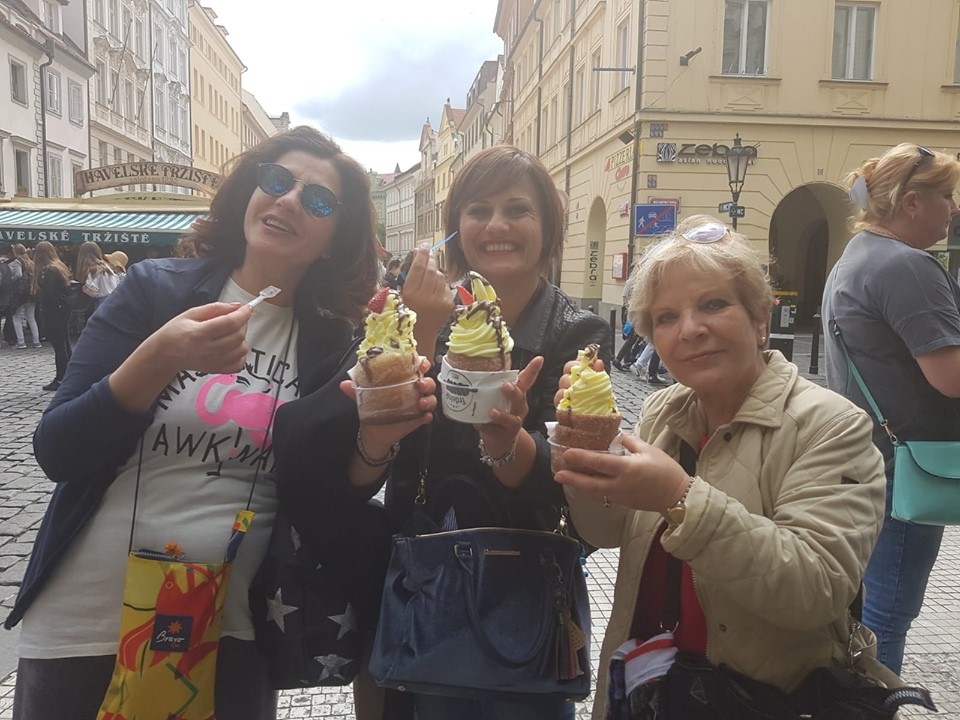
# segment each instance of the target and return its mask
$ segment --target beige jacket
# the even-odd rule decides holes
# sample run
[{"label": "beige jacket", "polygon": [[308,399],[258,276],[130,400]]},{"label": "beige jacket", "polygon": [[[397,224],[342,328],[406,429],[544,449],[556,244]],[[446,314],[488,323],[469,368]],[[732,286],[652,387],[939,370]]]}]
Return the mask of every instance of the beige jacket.
[{"label": "beige jacket", "polygon": [[[883,520],[885,485],[882,457],[871,441],[872,424],[867,415],[844,398],[799,377],[797,368],[776,351],[764,354],[768,365],[732,422],[715,431],[700,455],[697,475],[686,500],[685,522],[662,536],[663,549],[692,566],[697,594],[707,620],[707,659],[790,691],[810,670],[846,659],[851,625],[848,609],[855,596]],[[629,637],[643,565],[658,527],[664,522],[659,513],[641,512],[618,506],[604,508],[592,498],[568,491],[575,526],[585,539],[598,547],[621,547],[612,613],[603,643],[593,718],[605,715],[607,668],[610,654]],[[648,398],[636,433],[641,439],[677,457],[681,438],[696,448],[707,429],[692,390],[677,384]],[[853,637],[853,648],[871,654],[872,635],[863,627]]]}]

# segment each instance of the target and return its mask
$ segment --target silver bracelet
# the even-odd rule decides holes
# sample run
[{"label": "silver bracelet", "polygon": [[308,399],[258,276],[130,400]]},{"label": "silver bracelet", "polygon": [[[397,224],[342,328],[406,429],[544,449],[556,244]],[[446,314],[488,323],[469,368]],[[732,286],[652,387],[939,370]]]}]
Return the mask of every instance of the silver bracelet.
[{"label": "silver bracelet", "polygon": [[499,468],[511,462],[515,459],[515,455],[519,437],[519,433],[509,451],[499,458],[494,458],[486,454],[483,438],[479,440],[480,460],[482,463],[494,469]]},{"label": "silver bracelet", "polygon": [[400,447],[399,441],[393,444],[384,458],[380,459],[371,458],[367,453],[361,438],[361,432],[357,431],[356,446],[361,459],[365,464],[371,467],[381,467],[387,465],[393,461],[399,453]]}]

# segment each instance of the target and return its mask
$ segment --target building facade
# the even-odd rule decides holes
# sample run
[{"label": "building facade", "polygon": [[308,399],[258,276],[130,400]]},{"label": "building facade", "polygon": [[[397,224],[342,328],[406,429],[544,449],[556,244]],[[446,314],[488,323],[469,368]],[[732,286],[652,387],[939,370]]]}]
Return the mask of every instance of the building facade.
[{"label": "building facade", "polygon": [[87,28],[89,48],[89,59],[95,70],[88,87],[90,102],[90,167],[94,167],[154,159],[152,56],[155,48],[152,42],[151,5],[147,0],[90,0],[87,4]]},{"label": "building facade", "polygon": [[435,204],[435,179],[434,172],[438,150],[438,144],[437,135],[427,119],[422,127],[419,146],[421,156],[419,176],[419,180],[415,191],[415,240],[416,244],[433,241],[437,227],[437,214]]},{"label": "building facade", "polygon": [[247,90],[241,89],[243,107],[242,130],[242,147],[243,151],[249,150],[278,132],[270,117],[263,108],[255,96]]},{"label": "building facade", "polygon": [[502,126],[494,109],[496,103],[497,79],[500,63],[496,60],[490,60],[483,63],[467,94],[465,112],[457,132],[462,140],[463,162],[467,161],[480,150],[498,143],[502,138]]},{"label": "building facade", "polygon": [[[723,156],[737,134],[755,151],[739,203],[745,210],[738,227],[768,259],[782,289],[799,292],[799,320],[810,322],[820,300],[824,279],[850,237],[844,176],[866,159],[907,140],[956,155],[960,145],[956,129],[960,113],[960,4],[929,0],[886,0],[870,4],[831,0],[796,3],[749,0],[501,0],[495,31],[504,39],[513,114],[509,135],[522,147],[539,155],[569,199],[568,232],[560,275],[562,288],[602,314],[620,304],[625,269],[644,245],[680,218],[699,213],[718,214],[720,205],[731,201]],[[924,53],[901,52],[905,37],[923,38]]]},{"label": "building facade", "polygon": [[193,163],[195,167],[222,174],[225,165],[243,150],[243,100],[241,90],[241,75],[246,69],[227,40],[227,30],[217,22],[217,15],[211,8],[205,7],[195,0],[189,0],[191,76],[193,84],[190,103],[193,132]]},{"label": "building facade", "polygon": [[416,221],[415,204],[415,196],[419,181],[420,162],[407,170],[395,175],[391,183],[386,186],[386,238],[385,249],[393,256],[402,257],[415,248],[415,225]]},{"label": "building facade", "polygon": [[[439,242],[443,237],[443,218],[444,206],[449,189],[457,170],[462,164],[463,137],[460,133],[459,128],[465,116],[465,109],[451,107],[449,97],[442,110],[440,123],[437,132],[437,143],[438,147],[436,163],[434,169],[434,202],[436,213],[433,243]],[[442,247],[438,253],[441,265],[445,265],[444,260],[444,251]]]},{"label": "building facade", "polygon": [[[190,23],[186,0],[150,0],[149,13],[151,29],[151,68],[153,103],[153,161],[183,165],[192,165],[190,89]],[[183,188],[156,186],[157,190],[184,193],[190,192]]]}]

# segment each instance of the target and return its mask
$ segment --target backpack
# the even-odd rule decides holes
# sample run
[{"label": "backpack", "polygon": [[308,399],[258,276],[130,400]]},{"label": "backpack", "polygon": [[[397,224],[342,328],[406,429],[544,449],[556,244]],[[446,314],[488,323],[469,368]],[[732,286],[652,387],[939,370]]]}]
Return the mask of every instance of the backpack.
[{"label": "backpack", "polygon": [[13,307],[15,296],[15,292],[17,288],[7,259],[0,261],[0,313],[4,314]]}]

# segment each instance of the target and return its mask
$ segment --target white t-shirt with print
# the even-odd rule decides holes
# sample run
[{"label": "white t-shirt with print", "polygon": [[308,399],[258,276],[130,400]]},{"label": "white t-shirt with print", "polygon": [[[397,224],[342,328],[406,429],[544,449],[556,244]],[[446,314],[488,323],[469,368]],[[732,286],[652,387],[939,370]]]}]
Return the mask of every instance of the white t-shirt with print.
[{"label": "white t-shirt with print", "polygon": [[[235,559],[226,598],[221,634],[251,641],[254,637],[247,600],[248,587],[264,557],[278,504],[268,427],[279,385],[279,405],[298,398],[297,343],[292,309],[264,302],[255,307],[248,326],[247,341],[250,348],[246,369],[236,375],[212,375],[182,371],[161,394],[154,421],[145,434],[133,548],[162,551],[167,543],[176,542],[183,550],[187,561],[221,562],[237,510],[245,509],[259,459],[266,453],[266,469],[258,476],[251,507],[257,513]],[[139,445],[106,493],[97,513],[80,531],[23,619],[19,648],[21,658],[45,658],[109,655],[116,653],[139,453]],[[253,298],[230,279],[220,296],[222,302],[247,301]]]}]

